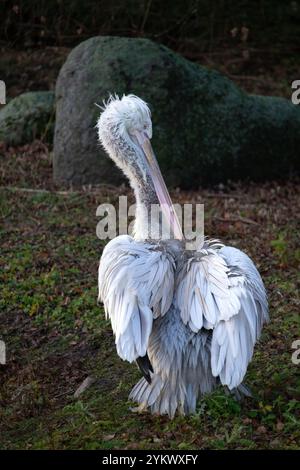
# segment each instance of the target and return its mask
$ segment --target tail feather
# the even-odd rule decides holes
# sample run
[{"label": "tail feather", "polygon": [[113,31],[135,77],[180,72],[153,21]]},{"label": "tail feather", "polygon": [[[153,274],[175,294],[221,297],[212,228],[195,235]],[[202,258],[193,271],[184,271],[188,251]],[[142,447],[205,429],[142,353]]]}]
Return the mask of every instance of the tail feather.
[{"label": "tail feather", "polygon": [[157,375],[153,375],[152,378],[151,383],[148,383],[144,377],[134,386],[129,396],[129,399],[139,404],[137,411],[142,411],[148,408],[149,406],[152,407],[157,400],[161,391],[162,386],[162,382],[161,378]]},{"label": "tail feather", "polygon": [[147,384],[147,382],[143,377],[135,386],[132,390],[130,394],[129,399],[130,399],[137,402],[138,403],[142,403],[144,394],[147,389],[148,382]]},{"label": "tail feather", "polygon": [[172,380],[168,382],[163,382],[162,378],[157,374],[153,374],[150,385],[144,377],[136,384],[129,395],[129,399],[138,403],[139,405],[135,411],[141,412],[149,408],[153,414],[167,415],[171,418],[173,418],[177,410],[184,415],[187,408],[189,412],[195,411],[196,402],[196,398],[193,399],[194,407],[192,406],[185,407],[185,403],[187,394],[184,385],[176,383]]}]

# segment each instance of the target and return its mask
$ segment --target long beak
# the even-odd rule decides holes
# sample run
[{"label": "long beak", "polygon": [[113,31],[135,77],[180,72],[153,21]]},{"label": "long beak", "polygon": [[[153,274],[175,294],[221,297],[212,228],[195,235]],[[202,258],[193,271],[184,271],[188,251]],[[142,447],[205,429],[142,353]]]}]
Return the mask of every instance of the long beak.
[{"label": "long beak", "polygon": [[177,215],[175,211],[168,191],[166,186],[162,175],[155,155],[148,137],[145,133],[136,132],[136,137],[139,143],[142,148],[147,160],[149,167],[150,173],[154,186],[161,208],[167,222],[170,227],[175,239],[183,240],[184,238],[180,224]]}]

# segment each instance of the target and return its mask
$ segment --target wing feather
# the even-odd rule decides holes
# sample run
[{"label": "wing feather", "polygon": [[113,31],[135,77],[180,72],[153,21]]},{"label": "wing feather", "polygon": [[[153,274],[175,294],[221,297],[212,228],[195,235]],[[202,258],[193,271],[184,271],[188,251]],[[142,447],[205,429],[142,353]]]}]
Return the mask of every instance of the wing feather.
[{"label": "wing feather", "polygon": [[208,249],[198,253],[194,253],[194,257],[190,257],[184,265],[180,274],[176,297],[178,306],[181,312],[181,317],[184,324],[189,324],[192,330],[196,332],[200,330],[204,325],[209,328],[213,328],[220,320],[229,318],[237,314],[240,308],[240,303],[236,294],[230,292],[230,281],[228,275],[230,271],[225,261],[217,252],[212,249]]},{"label": "wing feather", "polygon": [[231,265],[236,272],[234,276],[229,276],[230,285],[229,289],[231,296],[231,305],[238,300],[239,309],[237,314],[229,317],[217,323],[213,331],[211,350],[211,361],[212,371],[214,376],[219,376],[222,384],[227,386],[232,389],[238,386],[242,381],[253,355],[254,346],[260,335],[262,326],[268,319],[268,307],[266,294],[264,286],[260,276],[251,259],[244,253],[232,247],[224,247],[219,252],[229,267]]},{"label": "wing feather", "polygon": [[227,385],[230,389],[238,386],[243,379],[252,356],[255,343],[259,337],[263,323],[268,320],[268,309],[265,288],[258,272],[250,258],[245,254],[235,248],[218,246],[217,249],[210,247],[191,254],[183,265],[180,273],[176,295],[176,301],[181,313],[181,318],[184,324],[188,324],[192,331],[196,333],[203,328],[212,330],[211,357],[211,366],[213,375],[220,378],[222,384]]},{"label": "wing feather", "polygon": [[98,273],[99,299],[103,302],[106,315],[111,321],[112,328],[114,332],[117,351],[121,358],[130,362],[141,356],[146,356],[149,337],[152,329],[153,318],[163,315],[168,311],[173,300],[174,284],[174,261],[169,253],[168,253],[158,245],[137,241],[126,235],[117,237],[106,245],[102,255]]}]

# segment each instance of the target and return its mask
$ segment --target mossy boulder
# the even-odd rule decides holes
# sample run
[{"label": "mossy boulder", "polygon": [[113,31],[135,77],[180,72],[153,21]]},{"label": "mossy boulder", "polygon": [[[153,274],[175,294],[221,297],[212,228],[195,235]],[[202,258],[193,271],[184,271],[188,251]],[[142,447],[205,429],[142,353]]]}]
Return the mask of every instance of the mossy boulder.
[{"label": "mossy boulder", "polygon": [[50,142],[53,138],[54,127],[55,109],[54,105],[55,97],[54,92],[47,91],[31,92],[25,93],[13,99],[0,110],[0,141],[4,141],[10,145],[17,145],[30,142],[36,138],[41,138],[46,141]]},{"label": "mossy boulder", "polygon": [[99,111],[95,104],[107,99],[110,93],[134,93],[149,103],[152,111],[154,133],[153,146],[168,184],[172,186],[196,187],[200,184],[210,184],[240,179],[263,180],[286,176],[299,169],[300,127],[300,108],[281,98],[248,95],[221,74],[186,60],[165,47],[149,40],[113,37],[94,37],[82,43],[71,52],[60,72],[56,88],[57,108],[54,147],[54,176],[56,180],[75,184],[92,183],[119,183],[122,178],[115,166],[105,155],[98,142],[95,126]]}]

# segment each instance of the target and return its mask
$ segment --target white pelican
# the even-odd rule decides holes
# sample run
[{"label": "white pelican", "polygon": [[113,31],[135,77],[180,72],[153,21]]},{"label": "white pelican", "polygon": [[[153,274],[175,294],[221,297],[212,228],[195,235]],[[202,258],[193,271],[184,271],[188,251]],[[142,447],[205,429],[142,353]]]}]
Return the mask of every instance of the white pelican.
[{"label": "white pelican", "polygon": [[152,135],[151,115],[146,103],[134,95],[110,98],[97,123],[99,140],[111,158],[128,178],[135,194],[136,206],[134,236],[121,235],[110,241],[104,249],[99,268],[99,297],[111,322],[118,355],[124,360],[131,362],[136,361],[144,376],[135,386],[130,394],[130,399],[138,403],[138,411],[149,409],[152,413],[174,415],[176,410],[183,415],[195,412],[197,397],[211,391],[220,383],[230,390],[248,393],[242,382],[253,353],[254,345],[260,334],[263,323],[268,320],[268,307],[265,289],[261,277],[250,258],[244,253],[233,247],[228,247],[215,240],[206,241],[197,251],[186,250],[180,226],[171,209],[164,212],[174,235],[168,240],[150,240],[146,229],[151,203],[171,207],[171,200],[150,143]]}]

